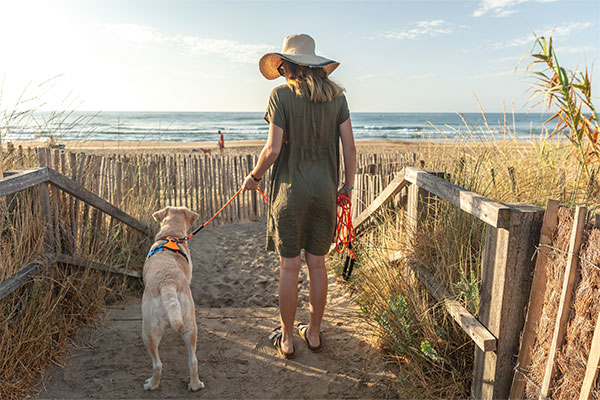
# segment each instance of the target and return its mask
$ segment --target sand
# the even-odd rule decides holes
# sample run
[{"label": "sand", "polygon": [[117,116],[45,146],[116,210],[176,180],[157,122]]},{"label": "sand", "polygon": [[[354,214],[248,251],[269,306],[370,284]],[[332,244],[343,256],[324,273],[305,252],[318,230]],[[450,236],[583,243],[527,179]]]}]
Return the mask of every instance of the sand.
[{"label": "sand", "polygon": [[[196,393],[187,391],[187,358],[182,340],[169,330],[160,345],[163,373],[160,389],[148,393],[142,389],[143,381],[151,375],[151,361],[144,348],[141,337],[140,295],[127,299],[126,304],[110,307],[97,323],[81,330],[66,350],[61,365],[49,368],[32,396],[40,399],[111,398],[381,398],[395,397],[392,387],[396,375],[368,342],[369,329],[357,315],[358,311],[330,271],[328,302],[323,327],[325,350],[317,355],[309,351],[299,337],[295,338],[296,360],[284,360],[278,357],[267,337],[271,330],[278,325],[277,295],[278,263],[276,254],[264,251],[265,221],[240,223],[204,229],[191,243],[194,266],[192,289],[197,308],[199,371],[206,388]],[[308,321],[308,286],[306,269],[304,265],[299,278],[300,282],[298,321]]]},{"label": "sand", "polygon": [[[220,154],[216,142],[186,142],[130,141],[60,141],[66,150],[103,154],[128,153],[148,153],[155,154],[174,153],[203,154],[215,155]],[[502,149],[511,146],[517,149],[533,149],[531,141],[487,141],[481,142],[473,141],[469,142],[455,141],[412,141],[390,140],[357,140],[356,145],[359,153],[367,154],[410,153],[443,152],[449,154],[453,154],[460,149],[476,149],[482,146],[487,147],[497,145]],[[266,141],[260,140],[252,140],[248,141],[226,141],[223,155],[234,156],[253,154],[259,155]],[[12,141],[13,146],[34,147],[47,146],[49,142],[31,141]],[[2,147],[6,148],[6,142]]]}]

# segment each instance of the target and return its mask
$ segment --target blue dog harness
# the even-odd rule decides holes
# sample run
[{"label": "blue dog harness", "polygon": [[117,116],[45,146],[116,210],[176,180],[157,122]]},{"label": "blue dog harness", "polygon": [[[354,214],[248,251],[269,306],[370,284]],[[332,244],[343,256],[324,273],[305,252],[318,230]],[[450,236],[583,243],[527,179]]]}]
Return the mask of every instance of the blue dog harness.
[{"label": "blue dog harness", "polygon": [[167,236],[157,240],[166,240],[166,243],[160,245],[151,249],[148,253],[146,259],[147,259],[156,254],[165,250],[169,250],[178,254],[182,255],[189,263],[189,259],[188,257],[179,245],[179,243],[182,243],[186,241],[185,239],[182,239],[171,236]]}]

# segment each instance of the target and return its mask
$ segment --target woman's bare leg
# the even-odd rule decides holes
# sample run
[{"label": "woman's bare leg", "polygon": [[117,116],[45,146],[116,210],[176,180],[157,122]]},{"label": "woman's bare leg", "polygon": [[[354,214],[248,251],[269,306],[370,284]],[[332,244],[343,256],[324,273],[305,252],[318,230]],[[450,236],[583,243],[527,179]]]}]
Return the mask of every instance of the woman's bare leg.
[{"label": "woman's bare leg", "polygon": [[293,344],[293,330],[298,298],[298,275],[301,263],[300,254],[296,257],[292,258],[287,258],[281,257],[280,277],[279,286],[279,302],[281,325],[283,333],[281,342],[282,350],[287,353],[291,353],[294,349]]},{"label": "woman's bare leg", "polygon": [[314,256],[305,250],[305,255],[309,276],[309,301],[310,319],[307,331],[307,337],[311,346],[318,346],[320,343],[319,333],[327,299],[328,284],[327,271],[325,265],[325,256]]}]

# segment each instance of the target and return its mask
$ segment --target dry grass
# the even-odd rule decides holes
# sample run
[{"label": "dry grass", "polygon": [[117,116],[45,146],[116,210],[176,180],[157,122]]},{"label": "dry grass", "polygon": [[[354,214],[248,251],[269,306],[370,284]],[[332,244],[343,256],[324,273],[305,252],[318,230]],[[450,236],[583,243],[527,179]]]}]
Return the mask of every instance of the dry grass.
[{"label": "dry grass", "polygon": [[[139,284],[130,279],[89,269],[58,264],[46,264],[33,280],[0,302],[0,368],[1,374],[0,399],[16,399],[24,397],[45,367],[50,363],[58,363],[65,344],[78,328],[93,320],[106,304],[118,300],[126,290],[140,288]],[[75,254],[97,262],[118,266],[141,269],[144,254],[148,244],[142,235],[107,218],[104,214],[89,210],[88,219],[84,222],[81,218],[84,213],[82,205],[76,209],[80,218],[76,221],[71,221],[73,202],[71,196],[57,192],[51,195],[51,203],[56,198],[60,205],[58,209],[63,250],[75,243],[81,243]],[[0,282],[12,275],[33,261],[46,258],[43,243],[45,228],[42,222],[38,186],[18,193],[15,197],[0,199]],[[0,172],[17,168],[37,166],[37,154],[15,151],[11,155],[2,157]],[[126,194],[123,207],[128,213],[139,216],[149,222],[148,204],[133,195]],[[72,223],[82,224],[76,239],[72,234]],[[83,174],[88,174],[87,167]]]},{"label": "dry grass", "polygon": [[[386,253],[403,249],[406,255],[405,262],[418,262],[426,268],[460,301],[477,316],[485,224],[445,202],[432,202],[428,212],[436,218],[428,218],[416,243],[406,243],[405,211],[391,206],[372,228],[357,239],[356,277],[351,284],[363,316],[373,328],[377,343],[398,365],[401,371],[397,388],[399,397],[452,398],[469,396],[473,364],[474,347],[470,339],[416,280],[404,264],[389,265]],[[599,207],[600,188],[597,168],[583,179],[574,150],[567,142],[549,138],[524,142],[512,139],[508,122],[501,121],[498,127],[489,126],[483,117],[479,124],[464,123],[464,141],[453,146],[427,145],[419,155],[426,170],[444,172],[451,182],[494,200],[508,203],[523,202],[543,207],[549,197],[568,205],[585,204],[593,211]],[[484,140],[473,145],[473,139],[495,138],[502,135],[505,140]]]},{"label": "dry grass", "polygon": [[[584,377],[596,321],[600,311],[600,299],[597,294],[600,289],[600,272],[598,268],[600,264],[600,229],[589,225],[585,229],[580,255],[585,261],[579,263],[574,299],[566,331],[565,341],[557,356],[557,372],[553,386],[552,399],[570,399],[578,397]],[[541,319],[536,334],[536,340],[534,344],[532,362],[527,368],[529,377],[537,384],[528,383],[526,393],[528,398],[538,397],[539,387],[543,379],[548,354],[551,343],[563,283],[564,273],[568,255],[562,252],[549,249],[542,249],[547,253],[549,258],[547,266],[548,276]],[[566,252],[568,247],[573,221],[573,211],[561,206],[557,227],[554,232],[552,246]],[[600,397],[600,391],[596,390],[592,392],[594,398]]]}]

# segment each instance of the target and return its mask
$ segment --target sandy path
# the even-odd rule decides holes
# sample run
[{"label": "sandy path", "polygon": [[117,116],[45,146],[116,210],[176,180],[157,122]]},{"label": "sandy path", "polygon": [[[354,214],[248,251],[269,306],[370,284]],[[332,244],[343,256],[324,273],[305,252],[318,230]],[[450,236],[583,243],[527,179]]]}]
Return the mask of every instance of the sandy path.
[{"label": "sandy path", "polygon": [[[312,354],[296,336],[297,358],[289,361],[278,358],[266,336],[278,324],[277,295],[277,260],[274,254],[263,251],[265,223],[260,221],[204,229],[193,242],[192,257],[195,266],[192,288],[197,306],[199,370],[206,388],[194,394],[187,390],[187,358],[183,342],[169,330],[159,347],[164,369],[160,388],[152,393],[142,390],[142,382],[151,375],[151,363],[141,340],[140,298],[132,298],[122,305],[110,308],[97,324],[82,330],[66,351],[62,367],[52,367],[40,382],[38,399],[59,398],[376,398],[394,397],[390,383],[394,376],[364,339],[368,333],[365,326],[356,316],[357,309],[342,293],[334,278],[330,277],[329,301],[323,328],[325,350],[318,354]],[[300,279],[300,306],[296,320],[307,321],[308,285],[304,266]]]}]

